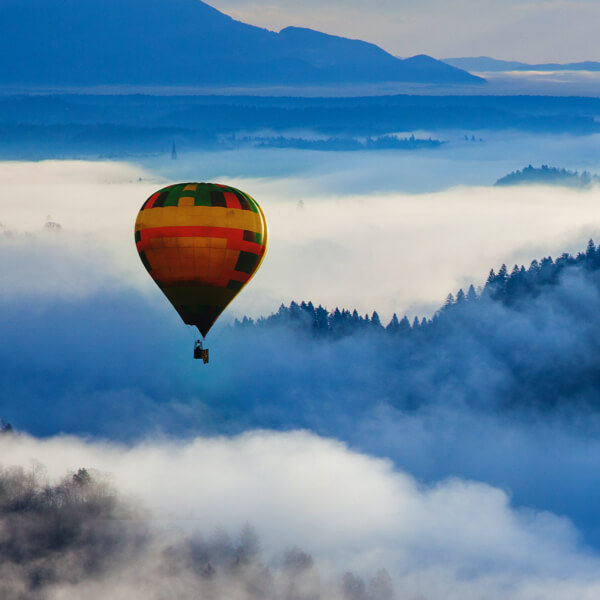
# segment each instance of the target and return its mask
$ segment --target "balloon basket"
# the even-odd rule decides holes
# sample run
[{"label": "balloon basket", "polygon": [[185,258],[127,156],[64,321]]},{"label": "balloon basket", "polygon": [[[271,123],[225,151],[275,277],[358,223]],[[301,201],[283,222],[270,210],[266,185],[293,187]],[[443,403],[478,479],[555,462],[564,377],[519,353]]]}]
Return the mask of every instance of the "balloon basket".
[{"label": "balloon basket", "polygon": [[194,359],[202,359],[204,364],[207,364],[209,361],[209,351],[207,348],[203,348],[202,342],[200,340],[196,340],[194,347]]}]

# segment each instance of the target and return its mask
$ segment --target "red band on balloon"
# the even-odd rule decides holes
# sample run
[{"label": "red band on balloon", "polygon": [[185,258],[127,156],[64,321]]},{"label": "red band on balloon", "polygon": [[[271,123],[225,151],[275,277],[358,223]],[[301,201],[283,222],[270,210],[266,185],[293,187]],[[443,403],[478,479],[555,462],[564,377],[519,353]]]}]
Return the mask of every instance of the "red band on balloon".
[{"label": "red band on balloon", "polygon": [[150,240],[154,238],[202,237],[222,238],[227,239],[227,248],[232,249],[249,252],[261,256],[265,250],[265,246],[254,242],[243,241],[244,229],[239,229],[208,226],[168,226],[166,227],[158,227],[139,230],[141,240],[137,244],[138,253],[144,251],[151,247]]}]

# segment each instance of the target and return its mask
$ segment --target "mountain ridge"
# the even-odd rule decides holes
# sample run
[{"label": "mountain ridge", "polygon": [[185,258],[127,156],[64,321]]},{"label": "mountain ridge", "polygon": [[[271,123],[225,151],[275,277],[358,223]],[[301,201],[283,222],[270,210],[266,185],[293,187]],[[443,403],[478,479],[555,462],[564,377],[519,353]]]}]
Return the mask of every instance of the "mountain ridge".
[{"label": "mountain ridge", "polygon": [[44,0],[3,0],[0,6],[0,85],[99,85],[122,84],[164,85],[325,84],[403,81],[426,83],[464,84],[483,83],[483,79],[431,58],[397,59],[376,45],[299,27],[286,27],[278,33],[238,21],[199,0]]},{"label": "mountain ridge", "polygon": [[484,56],[477,57],[467,57],[445,58],[442,61],[452,66],[470,71],[488,71],[493,72],[510,71],[526,71],[530,70],[545,71],[579,71],[583,70],[592,71],[600,71],[600,62],[594,61],[584,61],[568,63],[541,63],[533,64],[517,61],[507,61]]}]

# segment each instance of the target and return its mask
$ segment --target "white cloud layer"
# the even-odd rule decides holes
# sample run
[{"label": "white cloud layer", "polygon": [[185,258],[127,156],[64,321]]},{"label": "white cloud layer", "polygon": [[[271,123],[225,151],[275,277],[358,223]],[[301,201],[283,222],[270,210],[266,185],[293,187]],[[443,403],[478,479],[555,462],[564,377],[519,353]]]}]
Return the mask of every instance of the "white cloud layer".
[{"label": "white cloud layer", "polygon": [[534,599],[595,598],[600,591],[599,557],[579,546],[576,532],[568,521],[549,513],[514,509],[506,492],[478,482],[450,479],[425,487],[405,473],[395,471],[389,461],[358,454],[340,443],[303,432],[277,433],[256,431],[233,438],[199,438],[186,443],[150,442],[129,448],[61,436],[40,441],[26,436],[0,436],[0,454],[4,466],[43,463],[52,479],[83,466],[109,473],[119,492],[141,499],[156,525],[186,532],[197,530],[209,535],[219,523],[232,533],[249,521],[256,527],[267,557],[296,544],[313,555],[325,572],[353,571],[367,576],[385,567],[394,579],[398,598],[412,597],[461,599],[489,598]]},{"label": "white cloud layer", "polygon": [[[483,284],[490,268],[530,262],[531,258],[583,249],[589,237],[597,237],[600,214],[600,187],[584,191],[539,187],[500,188],[472,186],[420,194],[359,189],[351,193],[355,182],[376,180],[380,170],[369,162],[353,175],[334,157],[332,172],[267,178],[227,177],[219,180],[250,192],[263,205],[270,225],[271,243],[265,262],[251,284],[229,310],[229,315],[264,315],[293,300],[311,300],[329,307],[357,308],[362,313],[377,309],[386,320],[393,314],[430,314],[442,304],[447,293],[470,284]],[[137,211],[147,196],[167,182],[134,166],[120,163],[50,162],[35,163],[0,163],[0,209],[4,228],[0,240],[0,269],[3,295],[25,294],[78,296],[132,285],[160,303],[164,300],[139,262],[133,241],[133,225]],[[59,232],[45,230],[44,224],[48,214],[63,227]],[[383,163],[398,159],[382,156]],[[428,165],[420,163],[424,174]],[[301,199],[305,208],[297,208]]]},{"label": "white cloud layer", "polygon": [[[314,555],[324,572],[354,571],[368,577],[384,566],[393,577],[398,598],[532,600],[596,599],[600,595],[599,556],[583,546],[570,521],[547,512],[514,508],[509,490],[453,477],[425,486],[387,461],[358,453],[340,443],[304,432],[279,433],[256,431],[236,437],[200,438],[185,442],[151,441],[129,447],[62,436],[39,441],[26,436],[0,436],[0,462],[6,466],[43,463],[53,479],[84,466],[109,473],[120,492],[137,498],[152,512],[154,525],[186,532],[196,529],[209,534],[220,523],[234,534],[248,521],[256,526],[268,557],[295,544]],[[381,310],[383,315],[438,306],[448,291],[484,279],[490,267],[583,248],[588,237],[596,235],[600,213],[600,189],[581,191],[536,187],[507,189],[475,186],[417,193],[378,188],[373,182],[396,166],[391,183],[416,166],[424,177],[445,162],[443,153],[433,164],[411,156],[399,167],[397,153],[362,157],[289,153],[285,157],[320,157],[322,170],[310,164],[301,176],[282,161],[282,176],[251,179],[242,172],[219,179],[247,190],[262,203],[271,225],[272,243],[265,265],[233,308],[236,314],[269,312],[282,301],[309,299],[329,305]],[[0,274],[4,296],[73,297],[130,285],[159,302],[164,302],[139,262],[132,239],[135,214],[146,197],[169,180],[130,164],[73,162],[0,163]],[[113,598],[157,598],[172,591],[152,589],[155,579],[145,577],[158,563],[136,565],[126,578],[56,590],[53,600],[106,597],[107,588]],[[454,414],[442,421],[459,431],[467,425],[482,435],[482,421],[466,424]],[[492,449],[517,446],[512,430],[506,431]],[[407,455],[415,450],[407,429],[389,433],[403,436]],[[593,163],[592,140],[586,139],[577,145]],[[478,443],[455,449],[446,439],[447,453],[482,449]],[[222,153],[210,167],[215,174],[232,155]],[[439,453],[440,445],[425,424],[426,443]],[[48,214],[63,227],[58,231],[43,228]],[[560,457],[547,464],[554,474]],[[499,157],[488,155],[497,169]]]}]

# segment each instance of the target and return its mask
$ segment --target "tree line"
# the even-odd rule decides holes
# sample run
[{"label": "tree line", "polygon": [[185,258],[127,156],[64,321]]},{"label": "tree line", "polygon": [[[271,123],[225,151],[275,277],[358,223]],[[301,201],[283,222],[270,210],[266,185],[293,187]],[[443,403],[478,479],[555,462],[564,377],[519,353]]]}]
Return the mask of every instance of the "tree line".
[{"label": "tree line", "polygon": [[406,315],[400,318],[395,312],[390,321],[384,325],[377,311],[362,315],[355,309],[351,310],[336,307],[332,312],[321,305],[316,306],[312,301],[292,302],[286,307],[283,303],[274,314],[254,320],[245,316],[242,320],[235,319],[234,328],[268,328],[286,326],[316,337],[338,338],[366,331],[379,334],[398,335],[408,335],[433,329],[452,316],[454,308],[489,301],[500,302],[508,306],[516,306],[519,302],[538,295],[549,286],[556,286],[565,270],[580,268],[590,272],[600,270],[600,248],[590,239],[585,251],[573,256],[565,252],[555,260],[551,256],[532,261],[529,267],[514,265],[510,273],[505,263],[496,272],[492,268],[484,286],[477,289],[471,284],[466,292],[461,288],[455,294],[449,293],[444,304],[432,318],[414,317],[411,322]]}]

